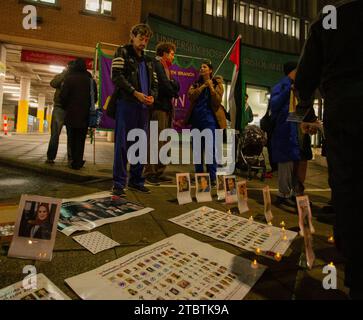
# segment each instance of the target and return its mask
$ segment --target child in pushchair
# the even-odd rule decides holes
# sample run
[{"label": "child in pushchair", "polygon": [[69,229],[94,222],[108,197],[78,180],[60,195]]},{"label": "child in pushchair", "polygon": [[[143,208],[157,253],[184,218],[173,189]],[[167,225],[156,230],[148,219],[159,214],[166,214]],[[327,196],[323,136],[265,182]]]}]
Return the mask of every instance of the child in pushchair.
[{"label": "child in pushchair", "polygon": [[250,181],[252,177],[253,172],[255,177],[261,172],[261,176],[260,177],[261,181],[264,181],[266,172],[266,163],[263,151],[264,146],[266,146],[267,142],[267,138],[265,132],[261,130],[257,125],[251,125],[246,127],[242,135],[239,140],[238,144],[238,148],[237,167],[242,170],[247,172],[247,176]]}]

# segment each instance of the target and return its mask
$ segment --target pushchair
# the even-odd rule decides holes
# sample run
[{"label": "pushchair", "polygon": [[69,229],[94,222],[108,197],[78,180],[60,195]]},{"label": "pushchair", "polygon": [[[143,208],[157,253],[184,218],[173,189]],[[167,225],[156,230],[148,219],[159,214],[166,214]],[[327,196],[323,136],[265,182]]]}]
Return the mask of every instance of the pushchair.
[{"label": "pushchair", "polygon": [[265,132],[261,130],[258,126],[252,125],[246,127],[244,131],[238,140],[237,155],[237,168],[243,171],[247,171],[247,178],[252,181],[253,175],[257,177],[259,173],[261,174],[260,178],[261,182],[265,180],[265,175],[267,170],[266,165],[265,157],[263,153],[263,149],[267,142],[267,138]]}]

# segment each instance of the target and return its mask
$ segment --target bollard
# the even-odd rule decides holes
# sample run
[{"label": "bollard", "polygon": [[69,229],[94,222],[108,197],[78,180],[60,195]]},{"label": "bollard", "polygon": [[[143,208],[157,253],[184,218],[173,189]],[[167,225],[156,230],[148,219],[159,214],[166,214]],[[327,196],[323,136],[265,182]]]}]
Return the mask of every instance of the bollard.
[{"label": "bollard", "polygon": [[7,117],[5,114],[3,120],[3,125],[4,135],[7,136],[8,134],[8,128]]}]

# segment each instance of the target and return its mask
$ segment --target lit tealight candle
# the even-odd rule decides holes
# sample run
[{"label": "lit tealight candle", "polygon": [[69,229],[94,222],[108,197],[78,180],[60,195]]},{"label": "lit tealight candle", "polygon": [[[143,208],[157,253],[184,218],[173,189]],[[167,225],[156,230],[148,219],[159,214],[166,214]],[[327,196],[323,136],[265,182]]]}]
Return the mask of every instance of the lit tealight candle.
[{"label": "lit tealight candle", "polygon": [[28,244],[32,244],[33,243],[31,239],[30,241],[29,239]]},{"label": "lit tealight candle", "polygon": [[249,219],[252,223],[254,220],[253,215],[252,217],[251,215]]},{"label": "lit tealight candle", "polygon": [[334,263],[332,262],[330,262],[329,266],[335,267]]},{"label": "lit tealight candle", "polygon": [[334,244],[335,242],[335,240],[333,236],[332,236],[328,238],[328,242]]},{"label": "lit tealight candle", "polygon": [[287,241],[288,239],[289,238],[285,235],[287,234],[285,234],[282,239],[284,240],[282,241]]},{"label": "lit tealight candle", "polygon": [[260,248],[256,248],[256,250],[255,251],[257,255],[260,255],[261,253],[261,249]]},{"label": "lit tealight candle", "polygon": [[231,210],[228,210],[227,212],[230,216],[232,214]]},{"label": "lit tealight candle", "polygon": [[282,260],[282,255],[280,253],[276,253],[275,256],[275,260],[279,262]]},{"label": "lit tealight candle", "polygon": [[268,222],[268,226],[273,226],[272,223],[273,222]]},{"label": "lit tealight candle", "polygon": [[280,225],[283,229],[286,225],[284,221],[283,220],[280,224]]},{"label": "lit tealight candle", "polygon": [[282,227],[281,230],[284,234],[286,230],[285,231],[285,227]]},{"label": "lit tealight candle", "polygon": [[254,269],[258,269],[259,267],[259,265],[256,259],[251,263],[251,268]]}]

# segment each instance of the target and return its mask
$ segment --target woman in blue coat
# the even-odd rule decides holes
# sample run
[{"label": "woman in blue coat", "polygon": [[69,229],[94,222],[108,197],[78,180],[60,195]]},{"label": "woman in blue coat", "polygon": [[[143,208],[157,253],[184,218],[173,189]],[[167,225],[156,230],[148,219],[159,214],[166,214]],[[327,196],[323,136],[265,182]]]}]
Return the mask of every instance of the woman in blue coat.
[{"label": "woman in blue coat", "polygon": [[277,200],[277,205],[284,204],[290,206],[295,206],[295,203],[290,200],[294,195],[294,185],[295,181],[294,174],[294,163],[300,160],[300,151],[298,137],[298,127],[297,123],[287,121],[289,113],[290,99],[291,90],[295,79],[297,64],[292,62],[291,62],[284,65],[284,71],[286,76],[272,89],[270,103],[271,111],[271,115],[275,125],[272,136],[272,158],[274,163],[278,163],[278,174],[279,192]]}]

